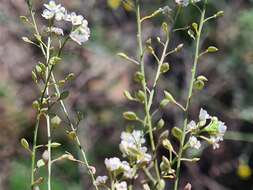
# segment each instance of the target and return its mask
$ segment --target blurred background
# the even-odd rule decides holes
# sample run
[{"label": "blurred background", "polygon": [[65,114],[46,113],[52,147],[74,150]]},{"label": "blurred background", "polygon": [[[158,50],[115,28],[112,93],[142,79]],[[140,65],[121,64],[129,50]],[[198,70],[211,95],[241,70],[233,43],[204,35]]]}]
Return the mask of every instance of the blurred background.
[{"label": "blurred background", "polygon": [[[253,139],[253,36],[253,0],[219,0],[210,2],[207,14],[211,16],[221,9],[225,11],[224,17],[211,21],[205,29],[203,49],[212,44],[220,49],[218,53],[202,57],[198,73],[207,76],[209,83],[193,102],[191,109],[191,119],[197,118],[200,107],[207,109],[211,115],[216,115],[227,124],[229,131],[219,150],[213,151],[211,146],[200,152],[193,153],[201,157],[201,161],[195,164],[183,164],[182,186],[189,182],[193,185],[193,190],[253,190],[253,149],[252,145]],[[67,73],[72,72],[76,74],[76,79],[65,87],[71,92],[66,104],[71,112],[71,119],[75,119],[78,110],[85,116],[79,127],[79,133],[82,143],[87,150],[89,159],[92,165],[96,165],[98,174],[106,174],[103,163],[105,157],[120,156],[118,146],[120,139],[120,132],[126,128],[130,123],[126,123],[122,117],[122,112],[134,109],[142,113],[141,106],[127,101],[122,94],[125,89],[130,91],[139,88],[133,80],[133,75],[137,69],[135,65],[118,59],[115,53],[123,51],[134,57],[136,56],[136,33],[135,14],[131,6],[114,1],[98,0],[62,0],[57,2],[62,4],[69,10],[75,11],[86,16],[91,30],[91,36],[90,41],[81,47],[72,42],[68,44],[65,50],[63,63],[58,67],[57,78],[59,79]],[[31,106],[39,92],[31,79],[31,71],[36,63],[43,58],[37,48],[24,43],[20,37],[31,35],[29,27],[20,22],[19,15],[29,15],[24,0],[0,0],[0,190],[22,190],[29,189],[30,175],[30,156],[21,146],[19,142],[22,137],[28,139],[31,145],[35,118],[35,113]],[[157,93],[156,104],[163,98],[163,89],[169,89],[183,104],[188,84],[193,57],[193,42],[184,30],[173,34],[173,39],[170,43],[170,49],[174,48],[180,43],[185,43],[184,50],[167,58],[172,69],[159,82],[160,88]],[[91,189],[89,178],[82,168],[75,163],[63,162],[53,166],[53,190],[76,190]],[[166,120],[166,129],[181,125],[182,121],[180,110],[172,106],[168,106],[157,114]],[[60,155],[66,150],[78,157],[78,153],[73,142],[69,140],[62,129],[56,129],[53,133],[53,138],[64,145],[53,154]],[[144,38],[155,37],[161,34],[160,25],[167,17],[161,16],[144,23]],[[189,7],[183,11],[176,25],[181,27],[199,19],[195,7]],[[173,4],[173,0],[145,0],[142,14],[146,15],[163,6]],[[37,20],[41,27],[46,22],[41,18],[42,6],[46,1],[36,1]],[[153,58],[149,57],[146,63],[148,76],[152,79],[155,66]],[[46,126],[42,123],[39,133],[39,143],[46,143]],[[160,51],[158,44],[154,44],[156,51]],[[167,190],[172,188],[169,181]]]}]

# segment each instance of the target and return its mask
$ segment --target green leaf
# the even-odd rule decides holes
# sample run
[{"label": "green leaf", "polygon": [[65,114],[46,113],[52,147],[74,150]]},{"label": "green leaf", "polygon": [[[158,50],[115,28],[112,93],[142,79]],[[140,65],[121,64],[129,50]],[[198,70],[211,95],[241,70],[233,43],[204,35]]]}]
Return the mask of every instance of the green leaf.
[{"label": "green leaf", "polygon": [[180,142],[181,142],[182,134],[182,130],[181,129],[177,127],[173,127],[172,130],[172,135]]}]

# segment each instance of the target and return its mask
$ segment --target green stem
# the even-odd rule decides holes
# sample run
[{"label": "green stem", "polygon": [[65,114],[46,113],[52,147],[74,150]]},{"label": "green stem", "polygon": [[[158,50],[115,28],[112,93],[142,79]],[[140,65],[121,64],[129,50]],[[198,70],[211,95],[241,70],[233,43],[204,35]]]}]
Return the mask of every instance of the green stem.
[{"label": "green stem", "polygon": [[[140,8],[140,4],[139,0],[137,0],[137,9],[136,13],[137,19],[137,30],[138,30],[137,34],[137,38],[139,46],[140,64],[141,70],[142,76],[143,74],[142,86],[144,93],[145,97],[144,102],[144,107],[147,120],[147,123],[149,132],[149,136],[152,150],[153,154],[155,153],[155,144],[154,140],[152,123],[151,118],[150,111],[148,103],[147,89],[147,85],[145,75],[144,58],[144,54],[142,42],[142,30],[141,25]],[[158,180],[159,182],[160,180],[160,174],[157,160],[155,159],[154,161],[155,169]]]},{"label": "green stem", "polygon": [[[48,190],[51,190],[51,167],[52,163],[51,158],[51,134],[50,121],[50,117],[47,113],[46,115],[46,121],[47,127],[48,143],[48,164],[47,162],[48,170]],[[50,49],[51,39],[49,36],[48,41],[47,48],[46,59],[47,63],[46,74],[45,74],[47,79],[50,80],[50,76],[51,72],[48,72],[53,69],[50,69],[49,71],[50,63],[49,65],[50,55]],[[49,92],[48,81],[45,85],[46,87],[46,96],[49,96]]]},{"label": "green stem", "polygon": [[40,113],[38,113],[36,119],[36,121],[34,133],[33,142],[32,157],[31,178],[31,189],[33,189],[33,185],[35,180],[35,167],[36,153],[37,139],[38,131],[40,120]]},{"label": "green stem", "polygon": [[188,93],[187,101],[186,103],[184,115],[184,123],[181,141],[180,144],[177,162],[176,173],[176,178],[174,186],[174,190],[178,190],[179,181],[181,164],[181,159],[183,154],[184,146],[186,135],[186,129],[188,121],[189,108],[191,99],[192,96],[194,83],[196,75],[198,61],[199,55],[199,48],[200,44],[201,34],[203,27],[205,15],[206,7],[206,1],[202,13],[201,11],[201,15],[199,27],[197,34],[196,43],[196,47],[194,59],[194,63],[191,72],[192,72],[189,90]]},{"label": "green stem", "polygon": [[[98,188],[96,184],[94,183],[95,181],[95,177],[90,168],[90,166],[84,149],[81,145],[80,139],[79,138],[77,134],[75,140],[79,148],[85,164],[88,170],[90,176],[91,176],[93,184],[96,190],[98,190]],[[60,100],[60,104],[67,119],[72,131],[75,131],[74,125],[72,123],[69,116],[67,109],[63,100]],[[60,91],[53,73],[52,74],[52,82],[53,80],[55,90],[58,96],[60,96]]]}]

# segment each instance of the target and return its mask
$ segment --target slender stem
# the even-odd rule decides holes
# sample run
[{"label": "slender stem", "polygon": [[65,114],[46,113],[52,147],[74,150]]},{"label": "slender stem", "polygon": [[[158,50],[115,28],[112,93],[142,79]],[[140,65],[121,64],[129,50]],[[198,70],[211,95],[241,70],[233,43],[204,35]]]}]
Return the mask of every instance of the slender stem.
[{"label": "slender stem", "polygon": [[[46,115],[46,121],[47,127],[48,143],[48,164],[47,162],[48,170],[48,190],[51,190],[51,167],[52,163],[51,158],[51,134],[50,121],[50,117],[47,113]],[[50,79],[50,74],[52,73],[48,72],[52,69],[49,70],[50,64],[49,65],[50,53],[50,49],[51,39],[49,36],[48,41],[47,47],[46,60],[47,64],[46,73],[46,78]],[[49,90],[48,83],[45,84],[46,88],[46,96],[49,96]]]},{"label": "slender stem", "polygon": [[[90,176],[91,176],[93,183],[94,186],[96,190],[98,190],[98,188],[96,184],[94,183],[95,181],[95,177],[90,168],[90,166],[84,149],[81,145],[80,139],[79,138],[77,134],[75,140],[78,146],[78,148],[79,148],[85,164],[88,170]],[[67,119],[72,131],[75,131],[74,125],[72,123],[69,116],[67,109],[63,100],[60,100],[60,104]],[[60,96],[60,91],[53,73],[52,74],[52,82],[53,80],[55,90],[58,96]]]},{"label": "slender stem", "polygon": [[35,168],[36,152],[37,140],[38,130],[40,122],[40,113],[38,113],[36,119],[35,129],[34,132],[33,143],[32,156],[32,160],[31,175],[31,189],[33,189],[33,185],[35,180]]},{"label": "slender stem", "polygon": [[[143,74],[142,86],[144,93],[145,97],[144,102],[144,107],[147,120],[148,129],[149,131],[149,135],[152,151],[154,154],[155,150],[155,144],[154,140],[152,122],[150,113],[150,109],[148,103],[147,89],[147,85],[145,75],[144,58],[144,54],[142,42],[142,32],[141,23],[140,8],[140,4],[139,0],[137,0],[137,9],[136,13],[137,19],[137,38],[139,46],[140,64],[141,70],[142,76]],[[159,182],[160,180],[160,174],[157,159],[154,160],[155,169],[158,180]]]},{"label": "slender stem", "polygon": [[186,128],[188,121],[189,108],[192,95],[193,91],[193,87],[196,75],[198,61],[199,55],[199,48],[200,44],[201,34],[203,27],[205,15],[206,7],[206,2],[205,2],[203,10],[201,13],[201,15],[199,27],[197,34],[196,43],[196,48],[195,53],[193,66],[191,72],[192,72],[189,90],[188,93],[187,101],[186,103],[184,115],[184,123],[181,141],[180,144],[177,162],[176,173],[176,178],[174,186],[174,190],[178,190],[179,180],[180,175],[181,159],[183,155],[184,146],[186,135]]}]

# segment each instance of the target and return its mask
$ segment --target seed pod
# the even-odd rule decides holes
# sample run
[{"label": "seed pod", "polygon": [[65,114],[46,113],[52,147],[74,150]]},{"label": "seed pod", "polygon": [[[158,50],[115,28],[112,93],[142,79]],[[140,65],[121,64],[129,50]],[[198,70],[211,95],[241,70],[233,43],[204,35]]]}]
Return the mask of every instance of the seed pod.
[{"label": "seed pod", "polygon": [[21,141],[20,141],[23,148],[30,151],[29,144],[25,138],[22,138]]},{"label": "seed pod", "polygon": [[161,73],[165,73],[169,71],[170,67],[169,63],[165,62],[167,63],[163,63],[161,67],[161,71],[160,69]]},{"label": "seed pod", "polygon": [[212,53],[219,51],[217,50],[219,49],[214,46],[210,46],[209,48],[208,46],[207,52]]},{"label": "seed pod", "polygon": [[123,117],[127,120],[133,121],[138,119],[137,115],[133,112],[129,111],[128,112],[124,112],[123,115]]}]

